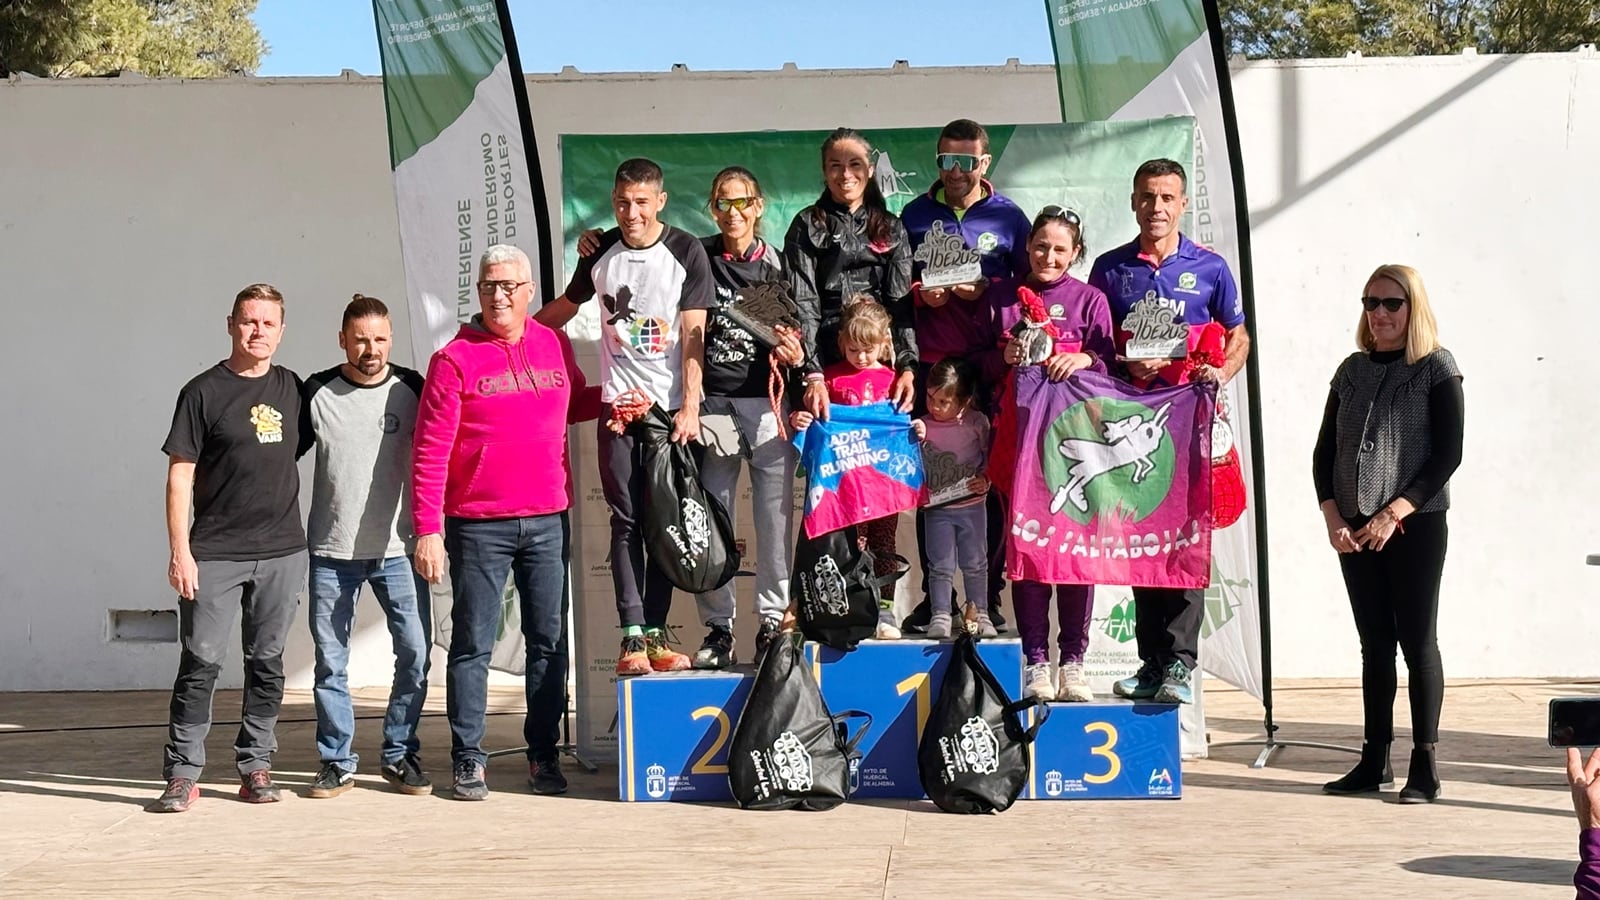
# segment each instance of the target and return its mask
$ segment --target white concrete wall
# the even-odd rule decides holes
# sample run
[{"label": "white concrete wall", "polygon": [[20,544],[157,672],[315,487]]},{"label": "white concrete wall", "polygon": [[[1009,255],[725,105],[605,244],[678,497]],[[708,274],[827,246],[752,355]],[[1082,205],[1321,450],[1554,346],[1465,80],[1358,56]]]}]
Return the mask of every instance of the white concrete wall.
[{"label": "white concrete wall", "polygon": [[[1464,366],[1469,407],[1466,461],[1454,484],[1453,540],[1439,628],[1451,676],[1591,675],[1600,616],[1600,570],[1583,567],[1584,553],[1600,551],[1600,534],[1585,514],[1600,507],[1588,362],[1600,321],[1592,278],[1590,172],[1600,155],[1600,61],[1593,54],[1251,64],[1235,74],[1253,222],[1268,472],[1275,664],[1278,677],[1356,675],[1360,661],[1334,557],[1324,542],[1307,463],[1330,373],[1349,349],[1363,278],[1378,262],[1410,262],[1426,275],[1447,343]],[[227,352],[222,318],[237,287],[261,279],[278,284],[288,299],[288,330],[279,361],[304,372],[336,363],[337,312],[355,290],[390,299],[401,335],[407,320],[378,80],[238,80],[193,83],[102,80],[0,83],[0,354],[8,386],[0,395],[0,545],[9,551],[0,569],[0,690],[152,688],[171,682],[176,647],[107,642],[107,608],[170,608],[162,517],[163,439],[178,386]],[[937,125],[960,114],[991,122],[1047,122],[1057,117],[1051,69],[1007,68],[534,77],[531,91],[551,197],[560,196],[556,134]],[[365,606],[352,683],[387,683],[386,639],[375,606]],[[290,651],[290,685],[309,684],[311,651],[302,623]]]}]

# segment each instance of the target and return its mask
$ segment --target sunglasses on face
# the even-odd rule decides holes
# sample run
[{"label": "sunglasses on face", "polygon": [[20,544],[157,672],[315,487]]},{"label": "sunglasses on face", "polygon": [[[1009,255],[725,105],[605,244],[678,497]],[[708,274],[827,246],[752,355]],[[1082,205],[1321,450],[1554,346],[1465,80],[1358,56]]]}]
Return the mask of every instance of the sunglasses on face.
[{"label": "sunglasses on face", "polygon": [[1056,205],[1050,205],[1043,208],[1040,213],[1041,217],[1060,220],[1074,226],[1081,226],[1081,219],[1075,211]]},{"label": "sunglasses on face", "polygon": [[947,153],[938,153],[935,159],[937,168],[944,172],[958,169],[964,172],[970,172],[975,171],[986,156],[978,156],[969,154]]},{"label": "sunglasses on face", "polygon": [[716,209],[721,212],[727,212],[731,210],[745,211],[754,207],[759,198],[751,197],[737,197],[735,198],[718,198],[715,202]]},{"label": "sunglasses on face", "polygon": [[1375,311],[1380,305],[1387,311],[1391,313],[1397,312],[1408,302],[1403,298],[1382,298],[1370,296],[1363,296],[1360,301],[1367,312]]}]

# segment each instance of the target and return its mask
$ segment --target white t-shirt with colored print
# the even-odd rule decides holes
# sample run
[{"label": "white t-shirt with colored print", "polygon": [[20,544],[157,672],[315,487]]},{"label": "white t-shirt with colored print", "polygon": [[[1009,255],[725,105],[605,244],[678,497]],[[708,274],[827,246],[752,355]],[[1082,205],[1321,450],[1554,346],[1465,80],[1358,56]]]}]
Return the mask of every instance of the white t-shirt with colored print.
[{"label": "white t-shirt with colored print", "polygon": [[598,295],[601,307],[600,378],[603,402],[609,403],[631,388],[637,388],[670,412],[682,404],[681,310],[715,308],[714,284],[704,248],[694,236],[668,225],[654,245],[637,250],[622,242],[620,228],[605,232],[595,253],[581,259],[564,294],[570,302],[581,304]]}]

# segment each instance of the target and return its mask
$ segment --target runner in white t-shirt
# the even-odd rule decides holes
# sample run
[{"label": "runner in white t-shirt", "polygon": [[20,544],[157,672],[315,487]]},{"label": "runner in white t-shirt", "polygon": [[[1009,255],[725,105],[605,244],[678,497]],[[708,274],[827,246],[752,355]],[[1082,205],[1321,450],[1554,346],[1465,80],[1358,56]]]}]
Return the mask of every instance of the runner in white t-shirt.
[{"label": "runner in white t-shirt", "polygon": [[[667,199],[660,167],[648,159],[630,159],[618,167],[611,199],[618,227],[602,235],[598,251],[580,261],[564,294],[537,312],[538,321],[560,329],[582,305],[598,295],[601,308],[600,379],[603,403],[609,405],[630,389],[637,389],[674,415],[673,440],[683,444],[698,439],[706,310],[716,306],[713,282],[705,252],[696,238],[657,219]],[[614,433],[603,425],[610,416],[608,408],[600,417],[599,458],[602,487],[611,515],[611,560],[618,607],[624,634],[616,674],[633,675],[690,668],[690,658],[667,647],[664,628],[671,605],[672,586],[657,568],[647,565],[640,515],[643,480],[637,466],[634,437]]]}]

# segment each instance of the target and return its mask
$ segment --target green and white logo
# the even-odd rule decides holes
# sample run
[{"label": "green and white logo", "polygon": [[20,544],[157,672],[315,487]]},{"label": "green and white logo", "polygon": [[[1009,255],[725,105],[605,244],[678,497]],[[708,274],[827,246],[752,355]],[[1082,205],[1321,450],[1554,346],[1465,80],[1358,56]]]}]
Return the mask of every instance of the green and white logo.
[{"label": "green and white logo", "polygon": [[1135,600],[1131,598],[1119,603],[1112,609],[1106,619],[1103,631],[1109,637],[1119,643],[1125,644],[1136,639],[1136,613]]},{"label": "green and white logo", "polygon": [[1195,274],[1191,272],[1185,272],[1180,274],[1178,281],[1178,288],[1186,290],[1195,290],[1197,283],[1197,278]]},{"label": "green and white logo", "polygon": [[1053,492],[1051,514],[1064,513],[1085,526],[1097,517],[1143,521],[1163,504],[1172,486],[1175,449],[1165,426],[1171,403],[1154,410],[1136,401],[1093,397],[1069,407],[1045,431],[1040,456],[1047,487]]},{"label": "green and white logo", "polygon": [[983,232],[979,237],[977,243],[977,249],[985,253],[993,251],[998,245],[998,238],[993,232]]}]

